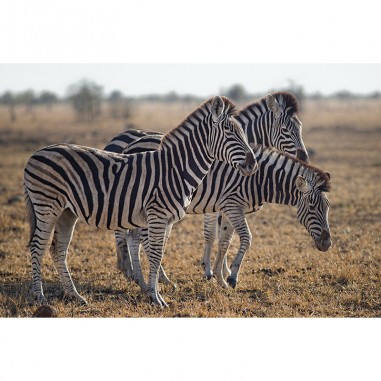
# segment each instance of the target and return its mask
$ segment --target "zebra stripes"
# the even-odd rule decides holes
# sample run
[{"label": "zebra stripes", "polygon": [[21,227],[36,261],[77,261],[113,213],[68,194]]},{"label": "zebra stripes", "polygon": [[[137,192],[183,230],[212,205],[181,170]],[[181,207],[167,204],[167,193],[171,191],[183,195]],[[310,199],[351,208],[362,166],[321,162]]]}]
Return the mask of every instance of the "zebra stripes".
[{"label": "zebra stripes", "polygon": [[[252,237],[244,214],[258,211],[264,203],[273,203],[297,206],[297,217],[299,222],[304,225],[314,240],[318,250],[325,251],[331,246],[330,232],[328,220],[329,202],[324,192],[329,191],[330,185],[329,174],[322,171],[284,153],[258,145],[253,149],[260,169],[253,175],[248,177],[242,177],[239,172],[221,162],[214,162],[209,172],[197,189],[187,211],[188,214],[200,214],[222,212],[228,222],[225,234],[220,237],[219,249],[215,269],[217,280],[223,287],[227,287],[222,268],[222,263],[234,230],[238,233],[240,240],[240,248],[232,264],[228,282],[232,287],[236,287],[240,267],[245,254],[251,243]],[[136,150],[139,146],[143,149],[151,148],[155,138],[159,144],[159,136],[142,138],[131,144],[131,149]],[[147,240],[147,232],[143,228],[142,239],[145,252],[149,251],[149,246]],[[143,276],[139,264],[136,273],[138,284],[144,285]],[[163,273],[165,281],[170,282]],[[134,261],[136,253],[132,252]],[[140,239],[138,234],[134,239]]]},{"label": "zebra stripes", "polygon": [[256,160],[241,129],[234,119],[236,112],[234,105],[226,98],[216,97],[205,102],[177,127],[162,137],[159,150],[132,155],[123,155],[71,144],[60,144],[47,147],[34,153],[28,161],[24,171],[24,189],[31,230],[29,243],[32,259],[33,294],[38,301],[45,302],[41,279],[41,265],[42,257],[50,237],[53,233],[51,253],[66,295],[82,303],[87,303],[75,288],[66,264],[66,258],[76,221],[81,220],[92,226],[114,230],[148,226],[149,252],[149,268],[148,293],[153,303],[162,306],[167,305],[157,289],[158,273],[162,258],[165,235],[168,226],[183,218],[195,190],[207,173],[215,159],[227,162],[245,176],[252,174],[257,168]]},{"label": "zebra stripes", "polygon": [[[261,144],[267,147],[274,147],[281,151],[297,157],[304,161],[308,161],[308,154],[302,139],[302,124],[297,116],[299,110],[297,100],[294,95],[288,92],[275,92],[264,97],[259,100],[248,105],[237,113],[235,118],[239,123],[244,131],[249,143]],[[132,142],[142,137],[149,135],[164,135],[156,131],[140,130],[134,130],[130,129],[114,137],[104,148],[104,150],[118,153],[122,153]]]},{"label": "zebra stripes", "polygon": [[[231,273],[227,279],[229,285],[235,288],[238,281],[238,275],[246,250],[250,247],[252,238],[244,214],[258,211],[264,203],[273,203],[296,206],[297,210],[297,219],[305,227],[312,237],[318,250],[327,251],[331,245],[330,231],[328,219],[329,202],[325,193],[330,191],[330,178],[329,174],[290,156],[258,145],[253,149],[258,161],[259,169],[257,173],[246,179],[242,178],[241,185],[237,192],[233,192],[223,200],[219,207],[223,214],[219,237],[219,246],[214,271],[220,285],[226,287],[223,264],[234,230],[240,235],[241,247],[231,265]],[[210,176],[217,176],[218,169],[215,165],[210,172]],[[203,186],[209,182],[207,177],[201,185],[200,192]],[[195,209],[190,208],[189,214]]]},{"label": "zebra stripes", "polygon": [[151,135],[158,135],[162,136],[163,134],[156,131],[145,130],[135,129],[130,129],[114,137],[107,145],[104,150],[117,153],[122,153],[126,147],[136,140],[144,136]]},{"label": "zebra stripes", "polygon": [[[297,116],[298,108],[297,100],[292,94],[285,92],[275,92],[247,106],[239,112],[236,117],[245,132],[249,142],[277,148],[282,151],[306,161],[308,160],[308,155],[302,139],[302,125]],[[104,149],[119,152],[129,147],[131,153],[138,152],[145,149],[154,149],[158,143],[159,133],[152,134],[144,131],[128,130],[111,140]],[[118,268],[124,273],[127,278],[134,278],[132,265],[125,232],[118,231],[115,235],[117,244],[118,262]],[[205,216],[207,223],[204,224],[205,246],[204,259],[205,277],[210,278],[212,274],[210,263],[210,254],[215,237],[216,228],[214,223],[216,216]],[[207,191],[212,200],[222,188],[212,184]],[[143,140],[134,148],[125,142],[130,142],[138,137],[143,137],[148,135],[153,135]],[[137,266],[139,266],[136,253],[131,255]],[[144,284],[139,276],[137,281],[144,289]],[[219,184],[220,179],[216,179],[215,184]],[[137,247],[136,243],[132,244]]]}]

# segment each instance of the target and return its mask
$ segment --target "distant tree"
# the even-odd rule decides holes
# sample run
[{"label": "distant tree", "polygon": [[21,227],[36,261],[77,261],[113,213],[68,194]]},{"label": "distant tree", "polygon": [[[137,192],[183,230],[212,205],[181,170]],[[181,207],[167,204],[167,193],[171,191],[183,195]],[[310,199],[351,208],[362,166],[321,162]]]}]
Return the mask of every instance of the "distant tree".
[{"label": "distant tree", "polygon": [[123,99],[123,94],[122,92],[118,90],[115,90],[111,92],[108,98],[108,99],[110,102],[119,101],[122,99]]},{"label": "distant tree", "polygon": [[79,83],[71,85],[68,90],[69,99],[72,104],[75,111],[79,119],[83,120],[90,123],[94,121],[101,113],[102,91],[102,87],[98,85],[94,82],[86,80],[82,80]]},{"label": "distant tree", "polygon": [[17,94],[16,99],[16,103],[25,105],[27,111],[32,113],[33,111],[33,107],[36,102],[36,97],[34,91],[29,89],[23,92]]},{"label": "distant tree", "polygon": [[318,100],[323,99],[323,96],[321,92],[317,91],[314,93],[309,95],[308,98],[312,99],[313,100]]},{"label": "distant tree", "polygon": [[338,99],[345,100],[351,99],[355,97],[350,91],[346,90],[342,90],[337,92],[334,94],[334,97]]},{"label": "distant tree", "polygon": [[369,94],[368,93],[368,98],[373,99],[377,99],[381,97],[381,92],[379,91],[375,91],[373,92]]},{"label": "distant tree", "polygon": [[56,94],[50,91],[43,91],[36,100],[37,103],[39,104],[46,105],[47,109],[51,109],[52,105],[58,101],[58,98]]},{"label": "distant tree", "polygon": [[170,91],[170,92],[164,95],[163,96],[162,98],[164,102],[166,102],[170,103],[175,102],[179,100],[179,95],[174,91]]},{"label": "distant tree", "polygon": [[381,91],[380,93],[377,89],[376,91],[372,91],[374,92],[368,94],[366,97],[372,99],[377,99],[381,97]]},{"label": "distant tree", "polygon": [[11,122],[15,122],[16,121],[15,104],[16,102],[15,97],[12,92],[8,91],[7,90],[0,98],[0,103],[6,106],[8,106],[10,120]]},{"label": "distant tree", "polygon": [[229,98],[230,98],[235,101],[241,101],[245,99],[247,94],[245,89],[242,85],[238,84],[235,84],[229,88],[226,92],[226,96]]},{"label": "distant tree", "polygon": [[131,112],[130,101],[125,98],[122,93],[118,90],[113,90],[110,94],[107,100],[108,100],[109,105],[110,115],[112,118],[119,119],[129,119],[131,116]]}]

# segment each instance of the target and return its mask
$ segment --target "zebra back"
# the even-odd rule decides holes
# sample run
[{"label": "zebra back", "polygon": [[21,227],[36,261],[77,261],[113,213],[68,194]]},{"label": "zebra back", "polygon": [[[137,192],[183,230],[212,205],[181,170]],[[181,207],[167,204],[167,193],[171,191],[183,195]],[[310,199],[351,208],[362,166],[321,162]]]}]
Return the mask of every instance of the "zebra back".
[{"label": "zebra back", "polygon": [[[286,92],[276,92],[246,106],[236,114],[235,118],[240,124],[244,131],[249,143],[260,144],[269,147],[274,147],[281,151],[300,158],[305,161],[308,161],[308,154],[303,142],[302,135],[302,124],[297,116],[298,108],[298,104],[297,100],[293,94]],[[132,141],[148,135],[154,135],[163,136],[164,134],[156,131],[140,130],[128,130],[113,138],[105,147],[105,150],[119,153],[126,149]]]},{"label": "zebra back", "polygon": [[124,152],[122,151],[133,142],[144,136],[151,135],[157,135],[162,136],[163,134],[159,132],[155,131],[146,130],[138,129],[129,129],[112,138],[110,142],[104,147],[104,150],[112,152],[120,153]]}]

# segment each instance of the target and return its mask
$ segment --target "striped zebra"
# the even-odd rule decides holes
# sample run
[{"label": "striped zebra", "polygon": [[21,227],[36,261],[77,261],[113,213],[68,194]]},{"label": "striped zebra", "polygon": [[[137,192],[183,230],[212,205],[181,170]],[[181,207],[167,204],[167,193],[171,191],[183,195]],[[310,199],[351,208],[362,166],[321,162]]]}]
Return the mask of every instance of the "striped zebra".
[{"label": "striped zebra", "polygon": [[[226,234],[221,236],[215,270],[218,282],[222,287],[227,287],[222,266],[224,257],[234,230],[238,233],[241,241],[239,250],[231,266],[231,273],[228,278],[228,283],[235,289],[238,279],[238,273],[245,254],[251,243],[252,237],[244,214],[258,211],[266,203],[273,203],[297,206],[297,217],[300,223],[304,225],[314,240],[318,250],[325,251],[331,246],[331,242],[328,215],[329,204],[326,194],[330,188],[330,175],[296,158],[273,149],[258,145],[253,148],[260,169],[254,175],[247,177],[242,177],[239,172],[221,162],[214,162],[209,172],[195,192],[186,214],[200,214],[222,212],[228,222],[226,226],[230,228],[222,231]],[[138,283],[144,289],[144,281],[136,250],[141,239],[145,252],[149,252],[146,229],[143,229],[141,238],[138,234],[133,238],[135,250],[131,250],[133,263]],[[152,149],[160,142],[159,136],[147,136],[131,144],[129,150],[134,151]],[[163,270],[162,275],[166,283],[170,282]]]},{"label": "striped zebra", "polygon": [[67,251],[78,218],[92,226],[111,230],[147,227],[150,247],[148,293],[153,303],[162,307],[167,305],[158,290],[158,272],[163,254],[163,244],[167,227],[183,218],[190,203],[194,191],[208,172],[214,160],[221,160],[233,166],[244,176],[252,174],[257,168],[256,160],[242,130],[234,119],[236,112],[234,104],[226,98],[216,97],[205,102],[185,119],[181,124],[163,137],[158,150],[132,155],[124,155],[71,144],[60,144],[47,147],[35,152],[28,161],[24,171],[24,189],[30,225],[30,246],[32,267],[32,292],[38,301],[45,303],[41,279],[41,260],[49,239],[53,234],[53,239],[50,251],[66,296],[81,303],[87,303],[76,289],[66,264]]},{"label": "striped zebra", "polygon": [[[297,219],[307,230],[314,240],[316,247],[319,251],[327,251],[332,244],[328,219],[329,203],[326,193],[330,191],[330,176],[328,172],[323,172],[319,169],[281,152],[258,145],[253,150],[258,161],[259,169],[255,174],[246,179],[241,178],[242,183],[238,191],[232,191],[228,197],[224,196],[220,208],[223,212],[219,220],[219,239],[218,252],[214,268],[214,272],[219,284],[226,288],[228,284],[235,289],[237,284],[239,271],[246,251],[251,245],[252,237],[248,228],[244,214],[259,211],[264,203],[272,203],[297,206]],[[202,201],[201,193],[212,176],[216,178],[221,172],[215,164],[199,188],[192,201],[188,213],[200,211],[200,207],[209,208]],[[241,246],[231,265],[228,274],[224,267],[226,260],[226,254],[235,228],[241,239]],[[242,241],[246,242],[247,249],[242,250]],[[225,278],[227,274],[227,284]],[[197,203],[201,204],[194,207]],[[226,183],[225,190],[228,186]]]},{"label": "striped zebra", "polygon": [[[244,130],[249,142],[276,148],[291,155],[296,156],[302,160],[308,161],[308,155],[302,139],[302,125],[297,116],[298,108],[298,102],[293,94],[286,92],[275,92],[247,106],[239,112],[236,118]],[[137,278],[133,273],[132,258],[138,266],[136,250],[140,246],[133,240],[131,235],[127,235],[122,231],[115,232],[117,248],[118,267],[128,279]],[[112,139],[103,149],[115,152],[123,152],[135,138],[152,135],[152,146],[149,141],[141,142],[146,149],[155,149],[159,133],[152,134],[148,131],[141,131],[129,130]],[[206,241],[203,264],[206,278],[211,278],[213,274],[211,270],[210,257],[212,246],[216,236],[216,214],[205,214],[204,234]],[[135,256],[129,253],[129,245],[134,247],[130,251],[135,251]],[[136,231],[134,235],[140,236]],[[137,282],[142,282],[136,279]]]}]

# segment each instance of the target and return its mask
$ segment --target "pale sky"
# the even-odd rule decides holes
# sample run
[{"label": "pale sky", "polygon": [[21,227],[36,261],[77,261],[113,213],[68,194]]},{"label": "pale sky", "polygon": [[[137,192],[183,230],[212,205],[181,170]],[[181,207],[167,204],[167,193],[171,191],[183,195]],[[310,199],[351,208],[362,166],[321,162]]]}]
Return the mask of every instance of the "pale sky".
[{"label": "pale sky", "polygon": [[381,64],[28,64],[24,64],[0,64],[0,94],[7,90],[16,92],[32,89],[38,92],[44,90],[50,90],[61,96],[66,94],[68,86],[82,79],[91,80],[102,86],[106,95],[115,90],[119,90],[128,96],[135,96],[155,93],[160,94],[174,91],[180,94],[190,94],[202,96],[214,95],[222,89],[238,83],[242,85],[250,93],[261,93],[273,90],[278,90],[288,86],[290,80],[303,87],[308,94],[318,91],[326,95],[342,90],[365,94],[375,91],[381,91]]}]

